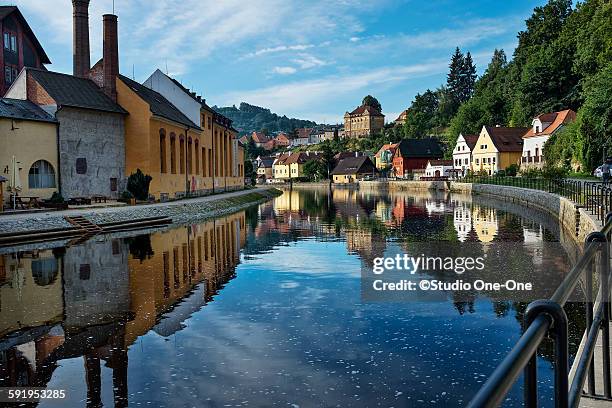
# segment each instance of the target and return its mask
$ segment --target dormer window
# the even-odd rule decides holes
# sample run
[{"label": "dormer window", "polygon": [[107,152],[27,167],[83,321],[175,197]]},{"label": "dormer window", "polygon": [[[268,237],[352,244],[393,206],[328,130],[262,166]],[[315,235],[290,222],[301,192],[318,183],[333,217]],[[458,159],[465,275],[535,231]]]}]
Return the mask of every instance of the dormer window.
[{"label": "dormer window", "polygon": [[537,133],[540,133],[540,126],[536,125],[535,127],[535,131],[533,132]]}]

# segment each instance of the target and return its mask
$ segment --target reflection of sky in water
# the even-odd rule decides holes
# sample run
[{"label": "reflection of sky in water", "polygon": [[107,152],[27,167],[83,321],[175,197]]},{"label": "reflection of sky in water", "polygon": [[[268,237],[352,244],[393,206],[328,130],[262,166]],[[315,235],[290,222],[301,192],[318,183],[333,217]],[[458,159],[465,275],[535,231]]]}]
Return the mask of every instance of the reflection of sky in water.
[{"label": "reflection of sky in water", "polygon": [[[478,297],[460,306],[451,302],[362,303],[360,272],[373,257],[406,251],[402,235],[386,236],[361,234],[363,228],[345,240],[345,230],[337,237],[330,226],[326,237],[287,226],[289,222],[308,224],[303,210],[280,220],[279,213],[265,215],[255,223],[245,222],[253,228],[233,277],[204,308],[205,287],[202,282],[160,322],[152,322],[128,348],[128,383],[129,405],[162,407],[223,406],[396,406],[464,406],[520,336],[520,325],[512,305],[502,314],[488,298]],[[462,217],[448,205],[388,203],[383,209],[372,195],[363,206],[338,202],[338,214],[326,221],[331,225],[340,218],[367,220],[369,216],[364,209],[370,208],[386,226],[407,236],[439,237],[449,231],[459,238],[472,239],[480,234],[488,240],[495,237],[518,238],[534,247],[544,239],[538,222],[528,222],[530,230],[520,226],[521,217],[503,217],[501,212],[489,209],[476,217]],[[60,360],[48,384],[49,389],[66,389],[70,399],[60,404],[47,401],[40,406],[86,406],[85,371],[82,357]],[[113,406],[112,363],[102,361],[102,404]],[[541,399],[550,405],[552,372],[550,362],[540,358]],[[509,396],[508,406],[522,406],[520,380]],[[471,225],[473,219],[479,220],[478,230]],[[139,273],[154,273],[148,266]],[[115,303],[109,295],[104,304]],[[315,218],[330,215],[317,213]]]}]

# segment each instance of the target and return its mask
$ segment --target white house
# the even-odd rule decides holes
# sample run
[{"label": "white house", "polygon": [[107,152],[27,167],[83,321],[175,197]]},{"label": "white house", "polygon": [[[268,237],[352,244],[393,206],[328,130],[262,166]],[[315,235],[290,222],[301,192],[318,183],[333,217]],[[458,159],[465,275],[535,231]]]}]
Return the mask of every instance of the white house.
[{"label": "white house", "polygon": [[576,117],[576,113],[570,109],[558,112],[541,114],[533,119],[532,126],[523,137],[523,150],[521,160],[521,167],[542,167],[544,163],[543,156],[543,147],[547,140],[555,133],[562,129],[566,124],[574,121]]},{"label": "white house", "polygon": [[427,165],[425,172],[425,177],[448,177],[452,175],[454,169],[452,160],[430,160]]},{"label": "white house", "polygon": [[468,240],[468,237],[472,228],[472,212],[471,208],[469,204],[464,202],[457,202],[453,209],[453,221],[454,227],[457,233],[458,239],[460,242],[464,242]]},{"label": "white house", "polygon": [[478,135],[467,135],[459,134],[456,144],[453,151],[453,167],[460,175],[464,175],[471,169],[472,157],[472,152],[478,139]]},{"label": "white house", "polygon": [[142,85],[157,92],[165,97],[169,101],[194,123],[201,124],[201,110],[205,102],[202,98],[191,92],[177,81],[162,72],[158,68]]}]

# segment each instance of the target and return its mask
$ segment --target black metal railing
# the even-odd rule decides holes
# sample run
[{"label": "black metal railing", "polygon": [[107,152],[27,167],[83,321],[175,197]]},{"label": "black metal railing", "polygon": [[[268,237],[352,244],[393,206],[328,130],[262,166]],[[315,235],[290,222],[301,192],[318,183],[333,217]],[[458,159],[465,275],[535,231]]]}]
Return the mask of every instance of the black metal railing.
[{"label": "black metal railing", "polygon": [[[471,401],[468,407],[497,407],[502,403],[520,375],[524,372],[524,400],[526,407],[538,407],[537,350],[548,336],[554,340],[554,388],[555,404],[556,408],[577,407],[583,395],[602,400],[612,401],[612,392],[610,350],[610,246],[612,235],[612,212],[609,188],[594,183],[569,180],[554,180],[501,177],[482,177],[469,181],[537,189],[556,193],[571,199],[598,214],[605,209],[604,226],[601,231],[592,233],[587,237],[583,254],[550,299],[536,301],[529,304],[525,313],[523,335]],[[576,289],[580,279],[584,277],[584,290],[586,329],[581,352],[571,367],[574,374],[570,384],[569,371],[568,318],[563,308]],[[601,367],[596,367],[594,360],[595,345],[600,337],[602,346]],[[596,375],[601,375],[603,385],[601,390],[597,390],[595,384]],[[593,298],[594,286],[596,279],[599,283],[597,297]]]},{"label": "black metal railing", "polygon": [[540,190],[560,195],[571,200],[579,206],[584,208],[589,211],[600,221],[604,220],[607,213],[612,212],[612,185],[605,185],[599,182],[584,181],[580,180],[536,178],[492,176],[485,176],[471,175],[463,178],[459,181],[471,183],[501,185],[532,189]]}]

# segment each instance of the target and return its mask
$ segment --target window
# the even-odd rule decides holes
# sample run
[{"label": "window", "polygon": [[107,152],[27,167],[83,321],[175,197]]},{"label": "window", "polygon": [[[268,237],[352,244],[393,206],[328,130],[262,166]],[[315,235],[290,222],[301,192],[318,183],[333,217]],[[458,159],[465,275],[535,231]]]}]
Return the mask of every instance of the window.
[{"label": "window", "polygon": [[206,155],[206,149],[203,147],[202,146],[201,152],[202,170],[202,176],[207,176],[207,172]]},{"label": "window", "polygon": [[197,140],[195,140],[195,148],[194,152],[195,156],[195,174],[198,175],[200,174],[200,170],[199,147],[199,141]]},{"label": "window", "polygon": [[32,275],[36,284],[39,286],[46,286],[52,284],[55,280],[58,274],[59,269],[58,266],[58,262],[56,258],[44,258],[40,259],[33,259],[31,265]]},{"label": "window", "polygon": [[87,172],[87,162],[86,158],[77,158],[75,163],[76,171],[77,174],[86,174]]},{"label": "window", "polygon": [[193,154],[193,143],[191,138],[189,138],[187,144],[188,148],[187,153],[187,174],[192,174],[193,172],[192,166]]},{"label": "window", "polygon": [[494,156],[492,159],[492,163],[495,164],[496,160],[496,159]]},{"label": "window", "polygon": [[160,172],[163,173],[167,173],[166,152],[166,135],[164,130],[160,128]]},{"label": "window", "polygon": [[51,164],[44,160],[39,160],[33,164],[29,171],[29,186],[31,189],[40,188],[53,188],[56,186],[55,179],[55,173],[53,168]]},{"label": "window", "polygon": [[175,142],[176,138],[175,136],[172,132],[170,135],[170,158],[171,172],[172,174],[176,174],[176,144]]},{"label": "window", "polygon": [[89,280],[91,275],[91,269],[90,264],[81,264],[79,268],[79,276],[80,280]]},{"label": "window", "polygon": [[110,191],[112,192],[116,192],[118,189],[118,182],[117,178],[110,178]]},{"label": "window", "polygon": [[212,127],[212,122],[211,117],[207,117],[207,121],[208,129],[210,130]]},{"label": "window", "polygon": [[4,72],[5,84],[9,85],[13,83],[16,79],[19,73],[18,69],[16,67],[9,65],[5,65]]},{"label": "window", "polygon": [[180,138],[179,136],[180,142],[179,146],[180,150],[179,154],[180,160],[180,173],[183,174],[185,173],[185,146],[184,139],[182,136]]},{"label": "window", "polygon": [[4,50],[9,51],[15,53],[17,53],[17,37],[15,33],[8,32],[4,32]]}]

